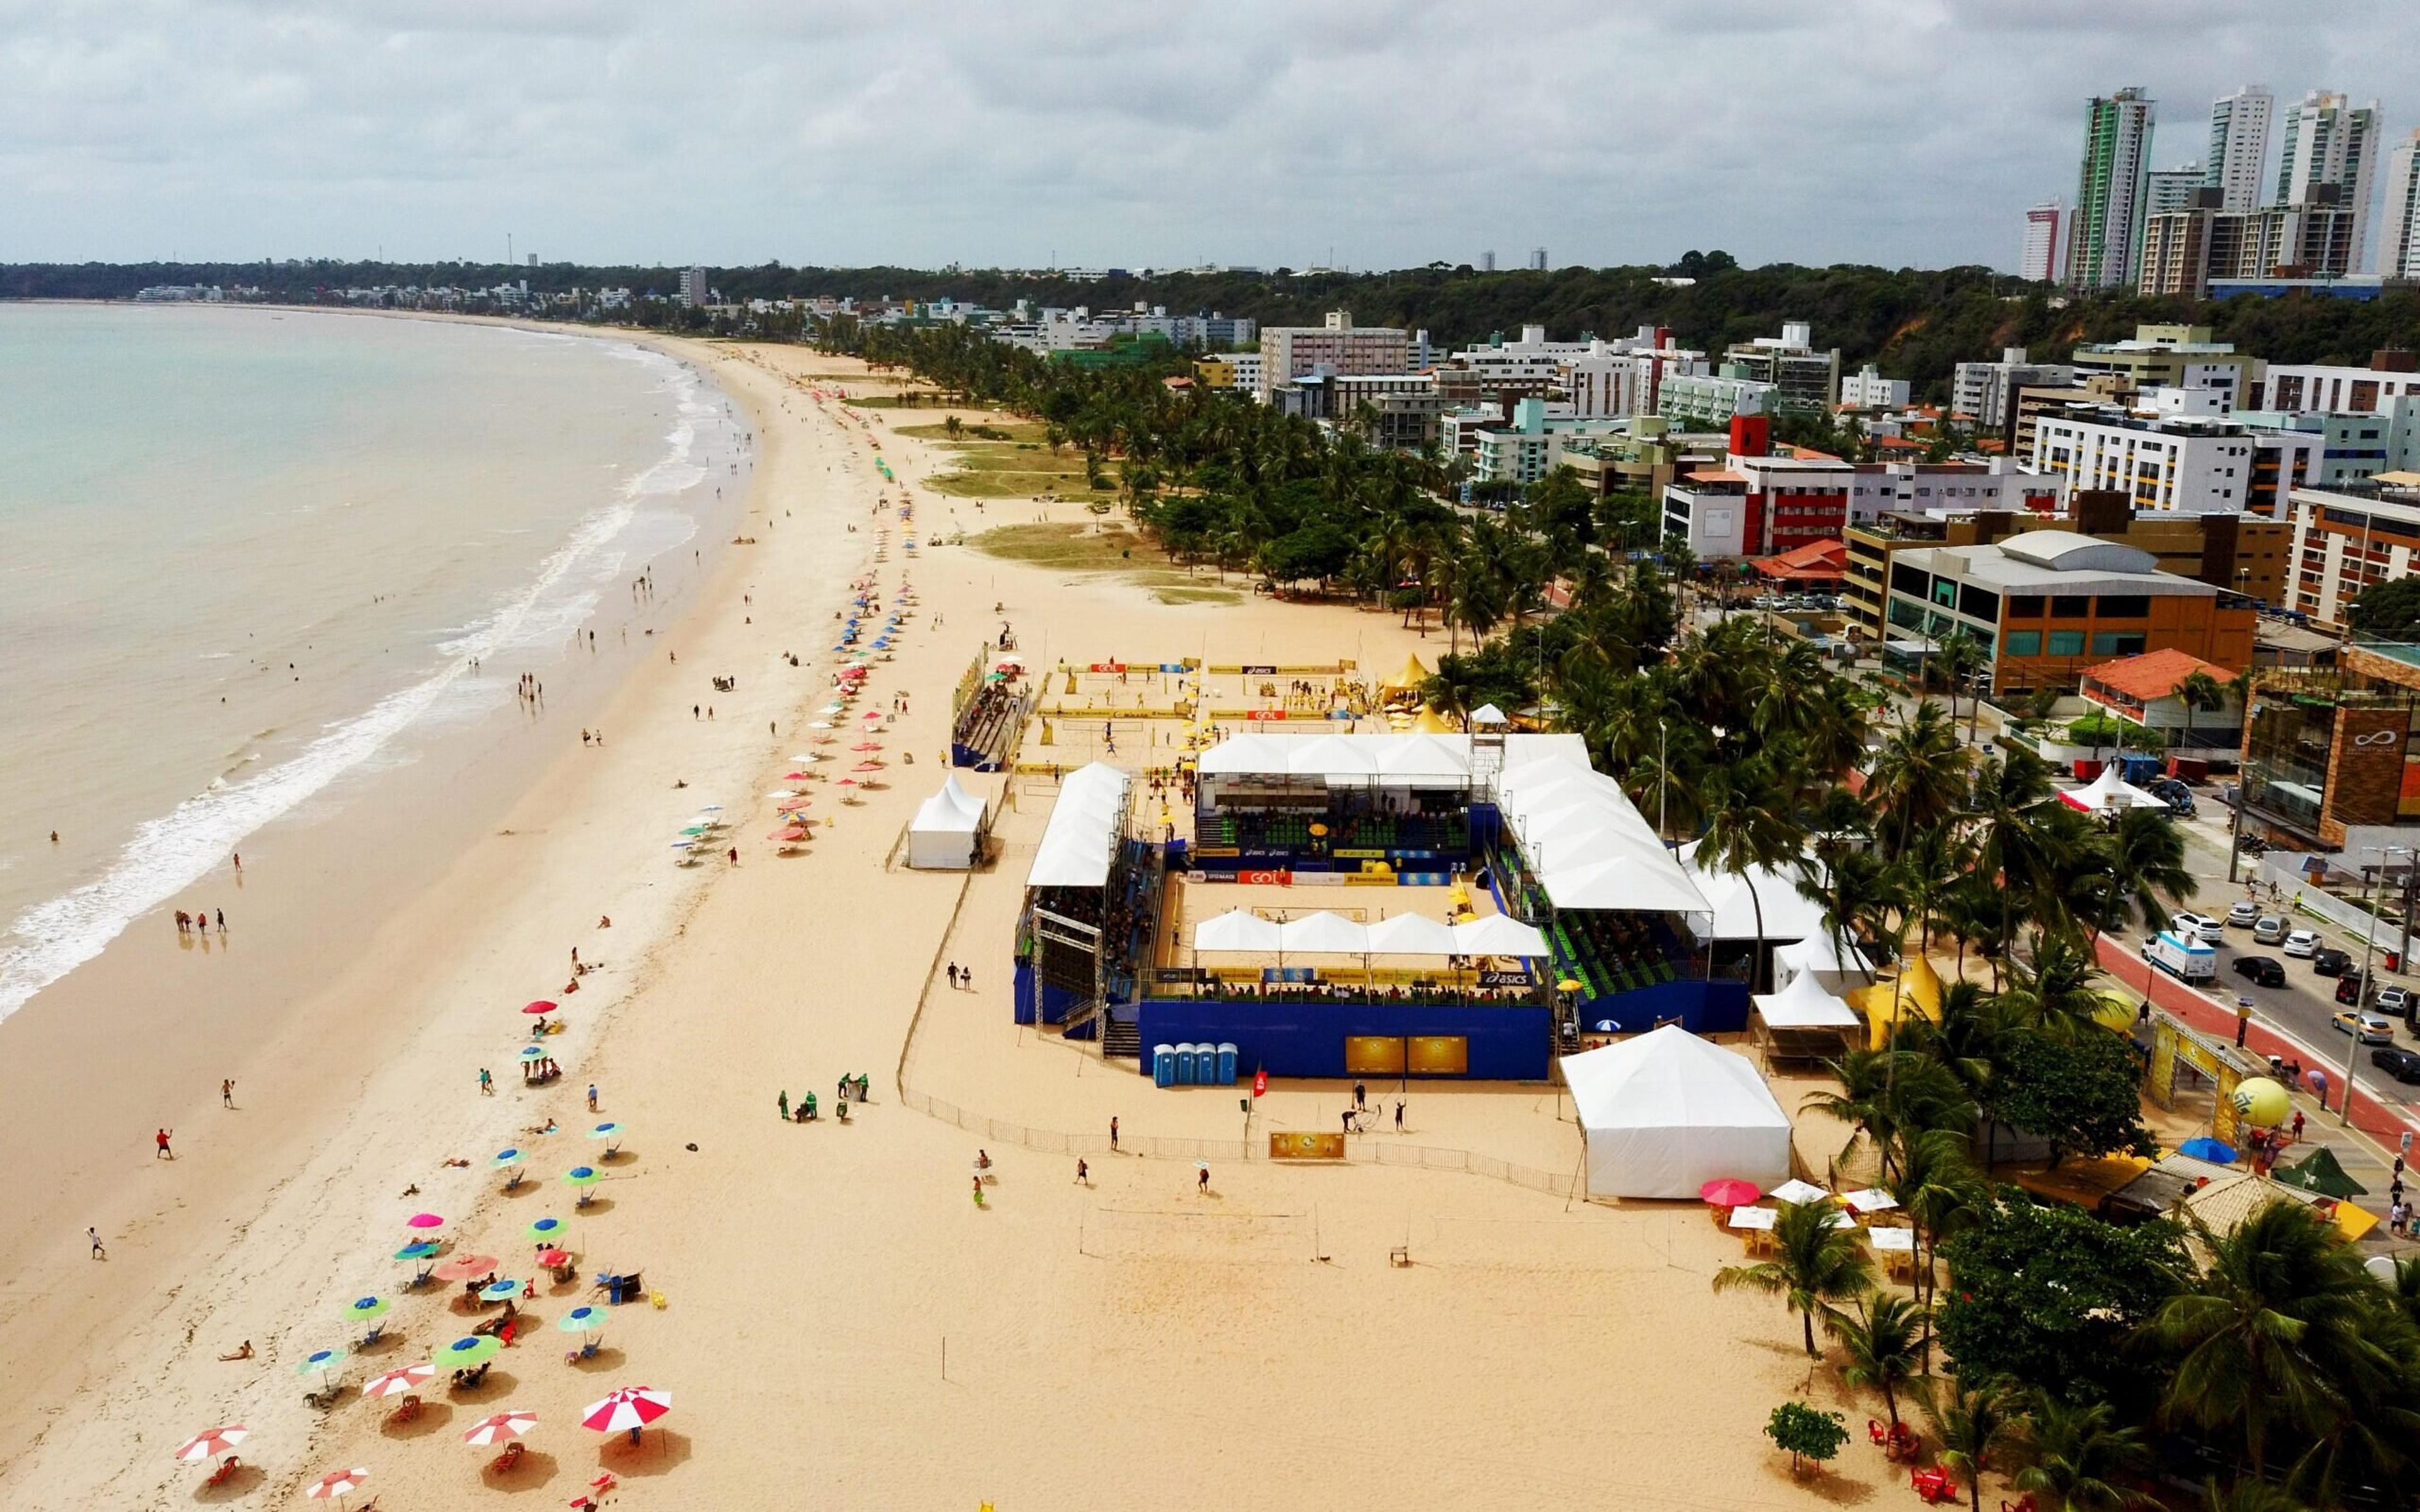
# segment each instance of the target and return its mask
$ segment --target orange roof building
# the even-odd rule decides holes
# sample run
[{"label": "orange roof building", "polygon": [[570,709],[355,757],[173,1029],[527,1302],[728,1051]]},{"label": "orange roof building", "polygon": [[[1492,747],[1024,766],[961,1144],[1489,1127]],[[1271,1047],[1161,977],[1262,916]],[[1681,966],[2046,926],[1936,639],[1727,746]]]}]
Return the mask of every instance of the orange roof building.
[{"label": "orange roof building", "polygon": [[[2079,691],[2084,698],[2168,737],[2170,745],[2189,744],[2196,749],[2241,747],[2242,724],[2242,692],[2237,672],[2177,648],[2164,648],[2088,667],[2081,671]],[[2205,673],[2228,691],[2226,705],[2219,709],[2189,709],[2176,691],[2195,671]]]},{"label": "orange roof building", "polygon": [[1826,540],[1809,543],[1779,554],[1752,560],[1751,566],[1763,581],[1806,592],[1838,592],[1844,581],[1847,560],[1847,544],[1841,540]]}]

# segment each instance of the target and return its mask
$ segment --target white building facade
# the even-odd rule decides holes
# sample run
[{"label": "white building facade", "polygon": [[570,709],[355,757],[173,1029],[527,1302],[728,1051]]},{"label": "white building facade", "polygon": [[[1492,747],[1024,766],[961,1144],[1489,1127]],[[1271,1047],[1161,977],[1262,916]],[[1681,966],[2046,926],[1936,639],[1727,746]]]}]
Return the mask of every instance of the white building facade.
[{"label": "white building facade", "polygon": [[2222,191],[2222,210],[2238,213],[2254,208],[2259,203],[2260,180],[2265,165],[2274,100],[2265,86],[2257,84],[2244,86],[2213,101],[2202,186]]}]

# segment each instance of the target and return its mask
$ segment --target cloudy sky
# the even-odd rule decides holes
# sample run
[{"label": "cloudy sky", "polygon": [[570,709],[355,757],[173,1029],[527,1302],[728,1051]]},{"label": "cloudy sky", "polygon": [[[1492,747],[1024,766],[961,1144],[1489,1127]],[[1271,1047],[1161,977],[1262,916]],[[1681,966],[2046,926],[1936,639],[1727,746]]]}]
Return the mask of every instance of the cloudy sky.
[{"label": "cloudy sky", "polygon": [[2159,164],[2199,157],[2211,98],[2250,81],[2287,100],[2318,86],[2381,100],[2391,138],[2420,125],[2420,5],[2353,0],[1535,0],[1511,8],[1454,0],[0,0],[0,261],[286,256],[501,257],[506,249],[592,262],[1177,266],[1198,262],[1390,267],[1497,252],[1506,267],[1544,244],[1556,264],[1667,261],[1691,247],[1726,247],[1745,261],[2012,264],[2024,206],[2073,192],[2085,100],[2133,84],[2160,100]]}]

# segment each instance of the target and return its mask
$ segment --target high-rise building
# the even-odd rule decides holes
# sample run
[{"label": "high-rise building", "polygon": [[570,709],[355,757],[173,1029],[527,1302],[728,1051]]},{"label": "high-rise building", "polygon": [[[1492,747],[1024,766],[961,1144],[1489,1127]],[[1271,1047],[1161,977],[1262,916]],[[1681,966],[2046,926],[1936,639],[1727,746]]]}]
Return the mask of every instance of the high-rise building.
[{"label": "high-rise building", "polygon": [[2385,278],[2420,279],[2420,130],[2416,130],[2389,153],[2381,251],[2377,270]]},{"label": "high-rise building", "polygon": [[1329,312],[1321,327],[1262,327],[1259,332],[1262,365],[1260,395],[1264,403],[1276,389],[1325,368],[1335,375],[1398,375],[1407,371],[1408,336],[1403,329],[1356,327],[1348,311]]},{"label": "high-rise building", "polygon": [[2040,282],[2054,282],[2061,275],[2058,255],[2060,223],[2064,213],[2060,201],[2052,198],[2026,210],[2024,229],[2017,272],[2021,278]]},{"label": "high-rise building", "polygon": [[2221,209],[2232,212],[2249,210],[2258,204],[2260,176],[2265,163],[2273,101],[2265,85],[2249,85],[2213,101],[2202,186],[2222,191]]},{"label": "high-rise building", "polygon": [[2144,217],[2194,208],[2205,180],[2204,169],[2199,162],[2190,162],[2172,168],[2151,170],[2146,177]]},{"label": "high-rise building", "polygon": [[692,267],[682,271],[679,276],[678,292],[679,302],[685,306],[693,308],[706,306],[711,301],[706,270],[701,267]]},{"label": "high-rise building", "polygon": [[2313,90],[2285,113],[2282,149],[2273,203],[2280,207],[2349,208],[2352,212],[2350,268],[2366,267],[2366,220],[2378,131],[2378,102],[2354,108],[2342,94]]},{"label": "high-rise building", "polygon": [[1492,272],[1497,270],[1497,254],[1492,250],[1486,250],[1481,255],[1480,270],[1483,272]]},{"label": "high-rise building", "polygon": [[2137,239],[2142,220],[2145,166],[2152,131],[2153,102],[2139,86],[2128,86],[2111,97],[2092,99],[2087,108],[2087,128],[2069,241],[2068,280],[2081,289],[2099,289],[2126,284],[2135,273]]},{"label": "high-rise building", "polygon": [[1544,271],[1547,268],[1547,253],[1545,248],[1540,247],[1532,250],[1529,255],[1528,268],[1534,271]]}]

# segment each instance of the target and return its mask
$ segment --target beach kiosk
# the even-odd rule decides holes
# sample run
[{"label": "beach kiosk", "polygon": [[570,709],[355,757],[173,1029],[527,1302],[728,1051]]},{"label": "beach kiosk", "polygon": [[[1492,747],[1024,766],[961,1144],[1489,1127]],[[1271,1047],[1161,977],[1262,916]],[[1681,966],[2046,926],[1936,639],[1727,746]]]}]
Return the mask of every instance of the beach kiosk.
[{"label": "beach kiosk", "polygon": [[1717,1179],[1741,1179],[1769,1190],[1791,1177],[1792,1122],[1754,1064],[1674,1025],[1559,1061],[1583,1132],[1588,1196],[1592,1199],[1614,1197],[1696,1199],[1702,1184]]}]

